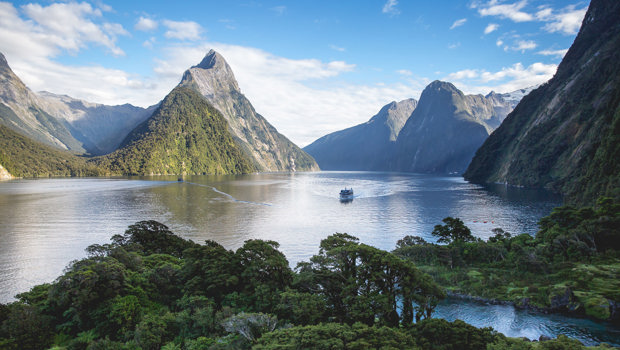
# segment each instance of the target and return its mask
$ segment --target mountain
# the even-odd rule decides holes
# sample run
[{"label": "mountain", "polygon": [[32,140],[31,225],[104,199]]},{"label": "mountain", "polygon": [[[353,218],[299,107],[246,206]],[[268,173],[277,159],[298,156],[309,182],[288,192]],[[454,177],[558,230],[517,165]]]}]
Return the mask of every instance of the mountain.
[{"label": "mountain", "polygon": [[128,104],[112,106],[89,102],[77,99],[64,95],[58,95],[47,92],[38,93],[40,106],[52,116],[65,123],[73,136],[84,145],[88,153],[95,155],[107,154],[117,149],[129,132],[152,115],[157,105],[145,109]]},{"label": "mountain", "polygon": [[70,150],[81,153],[86,151],[81,142],[75,139],[66,126],[48,113],[42,108],[40,98],[28,88],[14,73],[9,66],[5,57],[0,52],[0,124],[19,132],[35,140],[61,149]]},{"label": "mountain", "polygon": [[314,159],[278,132],[266,119],[256,112],[250,102],[242,93],[231,69],[222,56],[212,49],[197,66],[192,67],[185,72],[179,86],[191,88],[203,95],[214,107],[218,109],[228,122],[228,126],[232,134],[239,143],[244,153],[251,158],[256,168],[260,171],[284,171],[307,170],[318,170],[318,166]]},{"label": "mountain", "polygon": [[116,149],[129,132],[152,114],[156,106],[145,109],[127,104],[119,106],[110,106],[92,103],[76,99],[63,95],[56,95],[48,92],[34,93],[20,80],[10,68],[4,56],[0,52],[0,123],[20,133],[40,142],[75,153],[88,153],[92,155],[97,155],[109,153]]},{"label": "mountain", "polygon": [[479,149],[464,175],[467,180],[479,183],[496,182],[529,187],[545,187],[564,194],[568,202],[590,204],[602,195],[620,196],[620,64],[620,1],[592,0],[577,37],[560,64],[554,77],[548,82],[525,96],[503,123]]},{"label": "mountain", "polygon": [[98,176],[105,173],[95,165],[87,163],[86,159],[75,155],[69,152],[61,150],[57,148],[34,140],[5,126],[0,124],[0,180],[3,177],[1,168],[5,168],[9,175],[20,177],[77,176]]},{"label": "mountain", "polygon": [[397,137],[408,118],[416,107],[417,103],[416,99],[408,99],[398,102],[392,102],[386,105],[374,116],[368,122],[326,135],[318,139],[303,149],[314,158],[322,170],[355,170],[376,171],[385,170],[390,168],[388,155],[393,153]]},{"label": "mountain", "polygon": [[181,86],[174,89],[166,96],[152,116],[132,131],[123,142],[120,149],[108,155],[96,158],[95,162],[115,174],[149,175],[168,174],[215,174],[246,173],[255,171],[250,159],[246,157],[229,132],[228,124],[219,111],[212,106],[197,91]]},{"label": "mountain", "polygon": [[397,149],[395,153],[395,170],[409,172],[432,173],[460,173],[467,167],[476,150],[501,121],[502,116],[498,114],[492,103],[481,95],[465,95],[449,82],[434,81],[425,88],[421,95],[418,105],[404,126],[397,139]]}]

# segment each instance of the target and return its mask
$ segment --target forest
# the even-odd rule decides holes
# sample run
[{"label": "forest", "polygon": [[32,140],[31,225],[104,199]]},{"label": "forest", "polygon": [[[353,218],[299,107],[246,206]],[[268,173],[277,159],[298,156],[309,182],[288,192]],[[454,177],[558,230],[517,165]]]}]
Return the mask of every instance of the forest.
[{"label": "forest", "polygon": [[[604,197],[595,208],[578,209],[563,206],[541,220],[537,236],[513,236],[500,230],[486,242],[476,239],[460,219],[448,218],[432,232],[439,244],[429,243],[413,235],[403,238],[394,252],[388,252],[360,243],[357,238],[345,233],[335,233],[322,240],[317,254],[293,270],[275,241],[248,240],[234,252],[213,241],[198,244],[175,235],[165,225],[155,221],[143,221],[133,224],[122,234],[113,236],[110,244],[94,245],[87,248],[88,257],[70,264],[53,283],[39,285],[17,296],[17,301],[0,306],[0,349],[369,349],[585,349],[579,341],[562,336],[555,339],[534,342],[506,337],[490,328],[479,329],[458,320],[453,322],[432,318],[437,303],[449,293],[457,292],[511,300],[529,299],[534,306],[549,307],[544,301],[567,295],[573,310],[595,318],[616,318],[615,310],[601,308],[600,299],[618,301],[617,272],[620,205]],[[598,348],[609,348],[603,343]]]}]

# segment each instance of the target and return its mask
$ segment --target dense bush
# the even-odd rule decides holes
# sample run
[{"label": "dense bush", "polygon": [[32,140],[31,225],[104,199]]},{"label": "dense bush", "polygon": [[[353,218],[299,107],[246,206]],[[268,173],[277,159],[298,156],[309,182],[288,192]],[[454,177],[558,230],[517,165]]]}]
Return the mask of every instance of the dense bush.
[{"label": "dense bush", "polygon": [[445,288],[451,291],[495,299],[509,300],[518,304],[581,313],[592,317],[606,319],[620,315],[613,315],[609,301],[620,302],[620,283],[618,278],[620,239],[620,205],[610,198],[601,198],[596,206],[578,209],[568,206],[556,208],[551,214],[540,220],[538,233],[533,237],[528,234],[512,235],[500,229],[493,230],[495,234],[486,241],[471,238],[459,239],[463,234],[457,232],[467,232],[456,219],[445,218],[446,225],[436,227],[432,234],[449,244],[444,245],[429,243],[419,237],[407,236],[398,241],[395,254],[413,262],[422,270],[428,273]]}]

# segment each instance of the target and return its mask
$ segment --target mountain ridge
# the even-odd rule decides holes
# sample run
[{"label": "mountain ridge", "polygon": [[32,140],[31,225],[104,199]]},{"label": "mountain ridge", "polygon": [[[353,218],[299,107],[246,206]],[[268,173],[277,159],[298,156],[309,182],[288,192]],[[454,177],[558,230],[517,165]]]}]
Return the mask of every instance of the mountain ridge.
[{"label": "mountain ridge", "polygon": [[321,168],[325,170],[385,170],[386,165],[382,159],[393,152],[396,140],[407,119],[416,107],[417,103],[416,99],[408,99],[398,102],[393,101],[381,108],[379,112],[364,123],[323,136],[304,148],[306,152],[313,156]]},{"label": "mountain ridge", "polygon": [[228,131],[227,123],[223,116],[198,93],[192,89],[184,87],[176,87],[166,96],[152,116],[137,127],[125,138],[119,149],[108,155],[95,160],[98,164],[114,173],[137,175],[164,175],[249,173],[255,170],[250,160],[245,157]]},{"label": "mountain ridge", "polygon": [[[425,88],[419,102],[412,99],[387,104],[367,122],[323,136],[303,149],[315,158],[323,170],[360,170],[422,172],[429,173],[460,173],[464,171],[475,150],[492,131],[499,126],[512,107],[502,96],[510,94],[467,95],[448,82],[434,81]],[[416,101],[399,118],[386,119],[389,110],[398,109],[397,105],[406,101]],[[454,123],[459,123],[462,129],[449,127]],[[393,125],[382,125],[388,122],[399,121]],[[443,99],[433,105],[432,99]],[[448,147],[452,141],[455,147]],[[432,136],[428,134],[432,128]]]},{"label": "mountain ridge", "polygon": [[467,180],[478,183],[495,182],[528,187],[544,187],[565,195],[568,202],[591,205],[599,196],[606,195],[620,197],[620,163],[620,69],[617,64],[620,59],[620,3],[593,0],[584,18],[582,26],[573,44],[569,49],[553,78],[524,97],[514,110],[478,151],[464,175]]}]

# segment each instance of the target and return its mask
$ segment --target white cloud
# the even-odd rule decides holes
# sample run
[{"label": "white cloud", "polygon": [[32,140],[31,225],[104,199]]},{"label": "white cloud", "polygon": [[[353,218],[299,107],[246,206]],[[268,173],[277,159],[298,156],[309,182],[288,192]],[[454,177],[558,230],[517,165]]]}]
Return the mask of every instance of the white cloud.
[{"label": "white cloud", "polygon": [[530,21],[534,20],[534,16],[521,10],[527,5],[527,1],[523,0],[512,4],[501,4],[496,0],[490,0],[487,4],[483,5],[476,4],[473,6],[478,8],[478,13],[482,16],[498,16],[501,18],[509,19],[515,22],[523,22]]},{"label": "white cloud", "polygon": [[491,91],[504,92],[511,92],[522,88],[541,84],[552,78],[557,69],[557,65],[553,64],[545,64],[538,62],[525,67],[521,63],[517,63],[509,67],[505,67],[498,71],[492,72],[482,69],[467,69],[452,73],[446,76],[445,79],[452,82],[458,87],[466,93],[479,93],[486,94]]},{"label": "white cloud", "polygon": [[465,24],[467,22],[467,18],[464,18],[457,20],[450,26],[450,30],[454,29]]},{"label": "white cloud", "polygon": [[505,19],[509,19],[515,22],[527,22],[532,21],[547,22],[543,29],[551,33],[558,32],[569,35],[573,35],[577,33],[587,10],[587,6],[578,10],[576,5],[570,5],[561,10],[556,10],[548,6],[539,7],[535,13],[529,13],[523,10],[528,3],[527,0],[523,0],[513,3],[501,3],[497,0],[491,0],[486,3],[474,2],[471,7],[476,8],[481,16],[495,16]]},{"label": "white cloud", "polygon": [[0,3],[0,30],[2,34],[0,41],[1,46],[6,52],[32,49],[38,50],[47,55],[57,54],[63,50],[73,53],[85,48],[90,44],[105,46],[112,54],[119,56],[124,54],[123,50],[116,46],[116,36],[128,34],[121,25],[116,23],[109,23],[99,24],[94,21],[102,16],[101,10],[94,8],[89,3],[55,3],[45,7],[38,4],[28,4],[21,7],[22,12],[31,20],[23,20],[14,5],[7,3]]},{"label": "white cloud", "polygon": [[562,49],[560,50],[544,50],[537,52],[538,54],[546,56],[555,56],[559,58],[563,58],[566,53],[567,53],[568,49]]},{"label": "white cloud", "polygon": [[461,46],[461,43],[459,42],[455,43],[452,43],[448,45],[448,48],[451,49],[455,49]]},{"label": "white cloud", "polygon": [[515,45],[510,48],[512,50],[525,52],[523,51],[535,49],[537,46],[536,42],[535,42],[531,40],[518,40]]},{"label": "white cloud", "polygon": [[191,40],[190,41],[200,40],[203,29],[198,23],[191,21],[179,21],[163,20],[163,25],[168,28],[164,35],[167,39]]},{"label": "white cloud", "polygon": [[343,47],[341,47],[331,44],[328,46],[333,50],[340,52],[344,52],[347,50]]},{"label": "white cloud", "polygon": [[150,49],[152,49],[157,40],[156,37],[151,37],[142,43],[143,47]]},{"label": "white cloud", "polygon": [[554,13],[553,11],[539,12],[541,19],[548,22],[543,29],[551,33],[558,32],[569,35],[573,35],[577,33],[581,26],[582,22],[587,10],[586,8],[578,9],[573,5],[567,7],[558,13]]},{"label": "white cloud", "polygon": [[486,35],[491,33],[499,28],[499,25],[494,23],[489,23],[491,24],[488,24],[484,31],[485,36]]},{"label": "white cloud", "polygon": [[159,74],[177,82],[185,69],[200,62],[204,55],[212,48],[221,53],[233,70],[242,91],[251,101],[257,112],[261,114],[282,133],[300,146],[304,146],[326,134],[352,126],[366,121],[384,105],[392,101],[418,96],[428,81],[379,85],[370,85],[347,83],[340,79],[341,75],[356,69],[356,65],[341,61],[326,62],[314,59],[290,59],[274,55],[259,49],[218,43],[212,43],[193,47],[177,46],[168,48],[166,59],[158,61],[156,68]]},{"label": "white cloud", "polygon": [[397,73],[403,76],[409,77],[413,76],[413,72],[409,71],[411,70],[402,69],[401,70],[397,70]]},{"label": "white cloud", "polygon": [[503,40],[499,39],[496,41],[496,46],[500,47],[504,44]]},{"label": "white cloud", "polygon": [[396,15],[400,14],[400,12],[396,6],[398,5],[398,1],[396,0],[387,0],[382,9],[383,13],[392,15]]},{"label": "white cloud", "polygon": [[136,30],[143,31],[152,31],[158,28],[158,23],[157,21],[150,18],[144,17],[141,16],[138,20],[134,27]]}]

